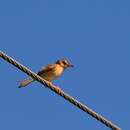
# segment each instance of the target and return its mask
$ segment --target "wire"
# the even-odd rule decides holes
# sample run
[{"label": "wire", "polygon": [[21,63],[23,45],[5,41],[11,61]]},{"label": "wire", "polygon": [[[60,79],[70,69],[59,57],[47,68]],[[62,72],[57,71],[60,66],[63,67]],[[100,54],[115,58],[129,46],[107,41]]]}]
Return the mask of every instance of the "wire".
[{"label": "wire", "polygon": [[21,64],[17,61],[12,58],[4,53],[5,52],[0,51],[0,57],[14,66],[24,72],[28,75],[34,79],[38,81],[42,84],[46,86],[46,87],[50,89],[54,92],[62,97],[66,100],[68,101],[77,107],[90,115],[105,125],[113,130],[121,130],[121,128],[120,128],[116,125],[112,123],[112,122],[108,120],[104,117],[100,115],[91,109],[87,106],[83,104],[77,100],[73,98],[73,97],[61,90],[58,90],[52,83],[47,81],[41,77],[39,76],[35,73],[30,70],[26,67]]}]

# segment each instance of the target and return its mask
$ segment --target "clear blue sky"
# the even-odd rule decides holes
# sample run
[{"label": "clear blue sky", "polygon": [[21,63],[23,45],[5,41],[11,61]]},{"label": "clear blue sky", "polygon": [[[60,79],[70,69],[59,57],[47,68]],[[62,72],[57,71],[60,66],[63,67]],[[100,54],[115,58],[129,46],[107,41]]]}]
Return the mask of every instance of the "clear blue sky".
[{"label": "clear blue sky", "polygon": [[[94,110],[101,114],[120,126],[122,129],[129,130],[130,112],[130,50],[130,7],[129,9],[130,1],[128,0],[83,0],[47,0],[0,0],[0,49],[31,69],[36,72],[44,65],[55,62],[58,58],[68,58],[75,66],[75,68],[67,70],[62,77],[55,81],[54,84],[57,85],[80,101],[84,103]],[[0,129],[3,130],[37,130],[35,129],[41,130],[45,129],[50,130],[93,130],[108,130],[108,128],[64,100],[48,89],[41,87],[41,84],[36,82],[24,89],[18,89],[18,85],[17,81],[25,78],[28,76],[6,62],[0,59],[0,71],[1,75],[0,82]]]}]

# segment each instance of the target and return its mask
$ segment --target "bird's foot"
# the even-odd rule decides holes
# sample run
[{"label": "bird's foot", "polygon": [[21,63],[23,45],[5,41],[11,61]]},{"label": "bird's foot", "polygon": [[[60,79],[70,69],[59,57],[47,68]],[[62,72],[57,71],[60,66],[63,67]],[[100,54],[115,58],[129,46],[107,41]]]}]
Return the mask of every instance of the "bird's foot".
[{"label": "bird's foot", "polygon": [[55,86],[55,89],[59,92],[63,91],[62,90],[59,86]]},{"label": "bird's foot", "polygon": [[53,85],[51,84],[53,83],[49,82],[47,84],[49,87]]}]

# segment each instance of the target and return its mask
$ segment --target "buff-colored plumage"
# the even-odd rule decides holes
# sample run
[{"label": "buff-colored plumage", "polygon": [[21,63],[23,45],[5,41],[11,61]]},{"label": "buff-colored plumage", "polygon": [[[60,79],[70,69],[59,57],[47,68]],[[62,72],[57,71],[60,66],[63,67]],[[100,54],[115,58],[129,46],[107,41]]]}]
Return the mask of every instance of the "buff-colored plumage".
[{"label": "buff-colored plumage", "polygon": [[[73,67],[74,66],[70,64],[67,60],[63,59],[60,59],[62,60],[58,60],[55,64],[50,64],[40,70],[37,74],[46,80],[51,82],[51,81],[56,79],[57,78],[63,73],[65,69],[69,67]],[[32,82],[35,81],[35,80],[31,78],[24,80],[20,82],[19,88],[24,87],[25,87]]]}]

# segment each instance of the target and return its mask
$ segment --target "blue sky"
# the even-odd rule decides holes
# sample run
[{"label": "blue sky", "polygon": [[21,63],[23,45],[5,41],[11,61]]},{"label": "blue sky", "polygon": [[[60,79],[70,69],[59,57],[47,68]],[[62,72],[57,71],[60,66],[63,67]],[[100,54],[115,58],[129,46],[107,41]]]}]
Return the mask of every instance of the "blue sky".
[{"label": "blue sky", "polygon": [[[49,63],[52,63],[61,58],[66,58],[75,65],[75,67],[66,71],[63,76],[54,82],[54,84],[60,86],[65,91],[94,110],[101,114],[120,126],[121,128],[126,130],[130,129],[129,124],[130,116],[130,105],[129,101],[130,95],[130,36],[130,7],[129,9],[130,2],[127,0],[108,0],[110,1],[102,0],[40,0],[24,0],[20,1],[16,0],[5,0],[0,2],[0,46],[2,51],[3,51],[31,69],[36,72],[43,66]],[[0,81],[1,85],[0,90],[0,123],[1,121],[0,129],[5,130],[13,129],[14,130],[27,130],[29,129],[34,130],[38,129],[41,130],[45,129],[50,130],[61,130],[72,129],[79,130],[88,129],[105,130],[109,129],[91,117],[67,102],[48,89],[41,87],[41,84],[36,82],[23,89],[18,89],[18,85],[17,81],[26,78],[27,75],[0,59],[1,64],[0,65],[1,76]]]}]

